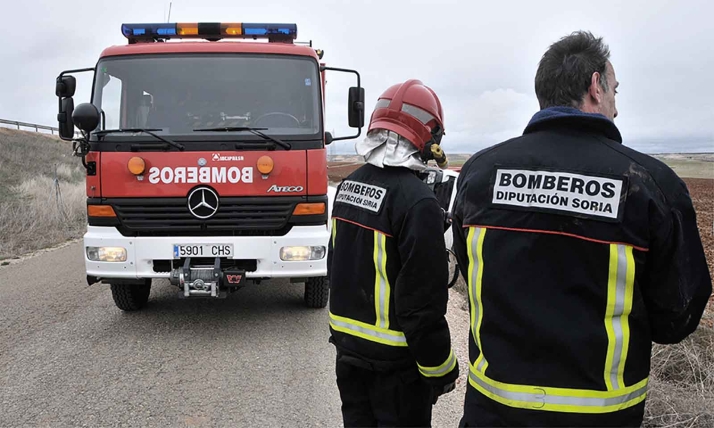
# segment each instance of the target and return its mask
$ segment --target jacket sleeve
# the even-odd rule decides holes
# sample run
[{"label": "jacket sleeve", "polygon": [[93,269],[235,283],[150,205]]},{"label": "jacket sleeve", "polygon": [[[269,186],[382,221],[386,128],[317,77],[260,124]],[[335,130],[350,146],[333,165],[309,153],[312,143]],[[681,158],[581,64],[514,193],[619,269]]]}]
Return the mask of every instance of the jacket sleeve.
[{"label": "jacket sleeve", "polygon": [[652,333],[652,340],[657,343],[678,343],[696,330],[712,291],[712,284],[696,221],[696,215],[686,186],[680,179],[677,191],[670,195],[668,205],[663,210],[662,221],[654,224],[651,231],[652,239],[648,256],[648,265],[647,280],[643,287],[643,295],[648,311]]},{"label": "jacket sleeve", "polygon": [[402,267],[396,280],[394,297],[396,317],[406,337],[409,348],[417,363],[422,377],[428,382],[434,385],[445,385],[455,380],[459,373],[458,362],[452,349],[449,329],[445,316],[448,298],[448,262],[444,239],[443,213],[436,199],[422,199],[407,211],[397,238]]}]

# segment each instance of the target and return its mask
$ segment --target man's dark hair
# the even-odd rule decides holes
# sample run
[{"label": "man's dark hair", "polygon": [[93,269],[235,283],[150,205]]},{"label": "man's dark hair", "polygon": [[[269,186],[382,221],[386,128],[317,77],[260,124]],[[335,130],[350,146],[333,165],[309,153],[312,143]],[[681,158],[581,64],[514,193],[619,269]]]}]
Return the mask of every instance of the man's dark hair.
[{"label": "man's dark hair", "polygon": [[583,96],[587,93],[593,72],[600,72],[599,84],[606,92],[608,88],[606,77],[606,64],[610,55],[609,47],[604,43],[602,38],[598,38],[589,32],[577,31],[552,44],[540,60],[535,79],[535,90],[541,109],[557,106],[565,106],[578,108],[582,106]]}]

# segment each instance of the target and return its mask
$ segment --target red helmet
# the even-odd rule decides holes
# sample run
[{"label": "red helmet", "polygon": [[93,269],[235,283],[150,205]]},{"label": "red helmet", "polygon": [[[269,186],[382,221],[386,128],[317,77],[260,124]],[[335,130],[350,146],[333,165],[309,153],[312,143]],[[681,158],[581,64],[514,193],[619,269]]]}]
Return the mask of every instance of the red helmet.
[{"label": "red helmet", "polygon": [[439,137],[444,131],[442,106],[434,91],[418,80],[412,79],[400,84],[393,85],[380,96],[370,120],[368,132],[374,129],[384,129],[392,131],[407,139],[422,152],[425,146],[437,133]]}]

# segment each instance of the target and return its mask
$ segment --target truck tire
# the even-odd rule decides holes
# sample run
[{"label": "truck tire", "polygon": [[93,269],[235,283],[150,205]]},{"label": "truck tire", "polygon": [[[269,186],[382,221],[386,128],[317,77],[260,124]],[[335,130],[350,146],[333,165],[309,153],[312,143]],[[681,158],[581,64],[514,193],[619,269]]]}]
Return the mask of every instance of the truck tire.
[{"label": "truck tire", "polygon": [[304,301],[307,307],[312,308],[324,308],[327,306],[329,298],[329,283],[326,277],[315,277],[307,279],[305,283]]},{"label": "truck tire", "polygon": [[451,249],[447,249],[448,266],[449,272],[449,277],[448,288],[452,288],[457,282],[460,276],[460,272],[457,258],[455,252]]},{"label": "truck tire", "polygon": [[116,306],[123,311],[135,311],[143,308],[146,304],[150,295],[151,281],[149,280],[144,283],[111,283],[112,296]]}]

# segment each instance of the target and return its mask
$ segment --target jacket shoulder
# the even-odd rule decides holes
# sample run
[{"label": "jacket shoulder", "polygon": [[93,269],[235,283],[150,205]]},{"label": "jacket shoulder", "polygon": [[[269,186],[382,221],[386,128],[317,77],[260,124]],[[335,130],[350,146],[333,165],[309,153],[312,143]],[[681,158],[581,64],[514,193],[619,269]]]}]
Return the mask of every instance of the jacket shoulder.
[{"label": "jacket shoulder", "polygon": [[487,147],[472,155],[464,164],[461,170],[460,176],[467,175],[474,166],[473,165],[478,163],[484,156],[490,153],[495,152],[506,147],[510,144],[519,140],[524,136],[518,136],[494,145]]},{"label": "jacket shoulder", "polygon": [[662,194],[666,202],[670,203],[680,197],[682,192],[688,193],[685,182],[670,167],[660,160],[631,148],[614,142],[610,142],[609,147],[620,155],[630,160],[630,167],[628,172],[631,177],[635,177],[644,182],[651,182]]}]

